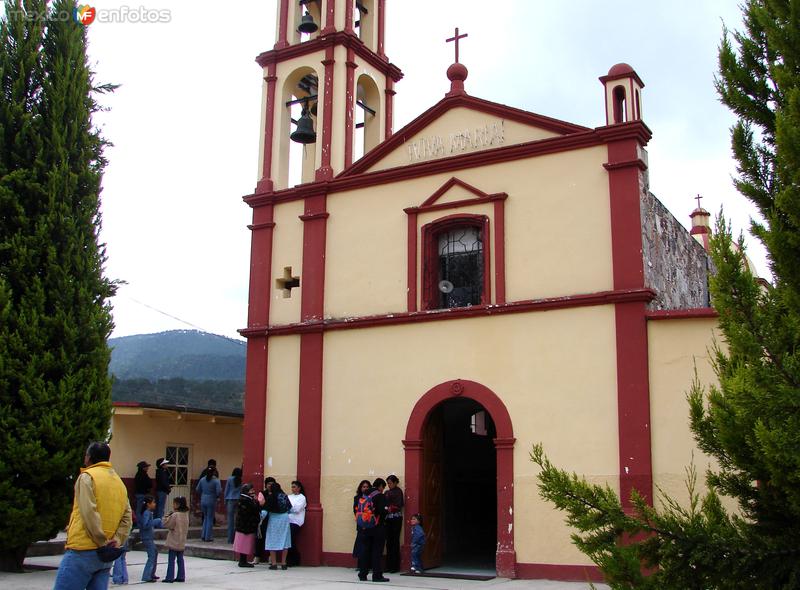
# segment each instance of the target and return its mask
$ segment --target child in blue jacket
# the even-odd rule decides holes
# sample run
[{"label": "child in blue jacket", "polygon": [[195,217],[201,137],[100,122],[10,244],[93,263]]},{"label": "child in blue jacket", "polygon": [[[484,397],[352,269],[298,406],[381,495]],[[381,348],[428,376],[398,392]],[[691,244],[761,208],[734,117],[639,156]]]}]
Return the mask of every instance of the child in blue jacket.
[{"label": "child in blue jacket", "polygon": [[141,535],[141,540],[147,554],[147,561],[143,571],[142,582],[155,582],[160,578],[155,573],[157,562],[157,550],[154,540],[154,528],[162,526],[160,518],[154,518],[153,512],[156,508],[156,499],[151,495],[146,495],[144,499],[144,506],[139,524]]},{"label": "child in blue jacket", "polygon": [[425,533],[422,524],[422,515],[418,513],[412,516],[409,521],[411,527],[411,573],[418,574],[423,574],[422,554],[425,542]]}]

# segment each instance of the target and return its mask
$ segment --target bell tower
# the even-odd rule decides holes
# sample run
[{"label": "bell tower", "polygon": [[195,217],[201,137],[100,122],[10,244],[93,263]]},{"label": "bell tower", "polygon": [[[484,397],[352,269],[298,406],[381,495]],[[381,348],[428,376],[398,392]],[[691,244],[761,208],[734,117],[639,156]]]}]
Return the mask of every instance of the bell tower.
[{"label": "bell tower", "polygon": [[384,50],[386,0],[279,0],[275,48],[259,55],[255,61],[263,68],[262,127],[257,194],[288,188],[293,185],[330,179],[391,135],[394,84],[402,78],[402,72],[387,60]]}]

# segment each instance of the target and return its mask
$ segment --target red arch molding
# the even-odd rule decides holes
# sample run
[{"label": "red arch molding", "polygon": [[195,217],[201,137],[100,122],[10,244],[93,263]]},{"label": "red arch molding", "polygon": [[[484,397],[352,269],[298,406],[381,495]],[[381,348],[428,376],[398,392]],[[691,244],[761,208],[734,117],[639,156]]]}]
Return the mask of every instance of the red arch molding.
[{"label": "red arch molding", "polygon": [[[405,451],[406,513],[411,514],[419,511],[420,488],[422,479],[423,429],[426,421],[432,410],[446,400],[459,397],[468,398],[480,403],[490,415],[496,426],[497,436],[494,440],[497,462],[497,540],[496,567],[498,576],[516,578],[516,558],[514,546],[513,509],[513,449],[515,441],[510,415],[501,399],[487,387],[473,381],[457,379],[439,384],[431,389],[420,398],[411,413],[403,443]],[[405,547],[410,548],[410,530],[405,526]]]}]

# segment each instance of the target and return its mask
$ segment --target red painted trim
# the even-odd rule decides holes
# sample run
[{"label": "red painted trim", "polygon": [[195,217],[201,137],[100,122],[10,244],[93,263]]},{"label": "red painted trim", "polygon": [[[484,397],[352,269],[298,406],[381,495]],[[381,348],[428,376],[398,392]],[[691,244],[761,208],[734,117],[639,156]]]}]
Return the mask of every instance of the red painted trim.
[{"label": "red painted trim", "polygon": [[332,129],[334,104],[333,95],[335,66],[334,53],[334,47],[330,46],[326,48],[326,58],[322,62],[324,68],[323,125],[321,147],[321,163],[320,167],[315,174],[315,180],[319,181],[330,180],[333,176],[333,169],[331,165],[332,145]]},{"label": "red painted trim", "polygon": [[139,402],[132,402],[114,401],[112,404],[113,407],[142,407],[142,404]]},{"label": "red painted trim", "polygon": [[316,320],[293,324],[271,326],[267,328],[243,329],[238,332],[246,338],[264,335],[284,335],[347,329],[360,329],[420,322],[461,319],[475,317],[483,317],[497,314],[535,312],[628,302],[650,302],[657,296],[651,288],[634,290],[612,291],[544,299],[511,302],[501,305],[483,305],[470,307],[388,314],[353,318]]},{"label": "red painted trim", "polygon": [[[649,361],[645,303],[641,302],[616,303],[615,310],[617,369],[620,494],[625,510],[631,510],[630,495],[634,488],[652,504],[653,486],[650,427]],[[641,168],[638,164],[640,143],[635,139],[611,141],[608,145],[608,169],[612,243],[614,289],[636,289],[644,287],[640,208],[640,182]]]},{"label": "red painted trim", "polygon": [[651,456],[648,345],[645,303],[636,302],[615,305],[617,363],[618,415],[620,482],[620,496],[625,510],[633,510],[629,498],[634,488],[652,505],[653,487],[652,460]]},{"label": "red painted trim", "polygon": [[345,25],[344,32],[350,34],[354,34],[353,23],[354,25],[354,2],[348,0],[345,4]]},{"label": "red painted trim", "polygon": [[[300,539],[300,549],[304,556],[304,561],[310,565],[320,565],[322,560],[323,526],[323,510],[320,500],[321,461],[323,351],[323,335],[321,331],[302,333],[300,345],[300,373],[298,406],[303,409],[298,415],[297,458],[297,476],[304,484],[308,502],[304,532]],[[326,237],[327,217],[325,192],[317,192],[315,187],[314,193],[306,197],[303,216],[303,258],[301,292],[301,322],[314,321],[323,318],[324,300]]]},{"label": "red painted trim", "polygon": [[495,303],[501,305],[506,303],[505,266],[505,218],[504,211],[505,199],[494,201],[495,248]]},{"label": "red painted trim", "polygon": [[320,500],[321,476],[322,420],[323,358],[323,333],[318,333],[301,334],[300,351],[300,375],[298,407],[302,409],[298,414],[297,459],[297,476],[304,484],[308,504],[306,515],[306,519],[300,541],[300,550],[304,557],[304,562],[310,565],[320,565],[322,561],[323,525],[323,510]]},{"label": "red painted trim", "polygon": [[[268,360],[267,337],[256,337],[247,340],[245,398],[244,403],[247,410],[244,417],[242,446],[243,460],[243,480],[258,487],[263,483],[264,473],[265,442],[266,426],[267,378]],[[261,299],[270,299],[267,295]]]},{"label": "red painted trim", "polygon": [[322,558],[323,565],[330,567],[355,568],[357,564],[357,560],[353,557],[351,553],[323,552]]},{"label": "red painted trim", "polygon": [[639,288],[644,287],[640,209],[640,170],[630,162],[638,161],[638,143],[632,139],[622,141],[615,141],[608,144],[608,162],[605,166],[608,171],[609,184],[612,244],[614,289]]},{"label": "red painted trim", "polygon": [[299,218],[304,221],[303,232],[303,260],[301,286],[301,321],[317,320],[323,318],[325,263],[326,233],[326,226],[328,214],[325,210],[326,204],[325,194],[311,196],[306,198],[304,215]]},{"label": "red painted trim", "polygon": [[[458,95],[444,98],[396,133],[367,156],[358,161],[350,168],[343,172],[341,176],[349,176],[366,171],[386,156],[440,117],[453,108],[462,107],[562,134],[571,134],[589,131],[588,128],[563,121],[466,95]],[[482,154],[489,150],[483,150]],[[435,161],[440,162],[443,158]]]},{"label": "red painted trim", "polygon": [[380,57],[386,59],[384,44],[385,42],[385,0],[378,0],[378,17],[377,24],[378,22],[377,41],[377,52]]},{"label": "red painted trim", "polygon": [[[513,503],[514,476],[513,459],[513,449],[515,441],[511,417],[502,400],[488,388],[477,382],[458,379],[442,383],[432,388],[417,401],[410,415],[403,442],[405,451],[406,505],[405,510],[408,515],[420,511],[421,484],[422,480],[423,429],[428,417],[435,407],[447,400],[457,397],[472,399],[481,404],[490,415],[496,426],[497,436],[495,443],[497,458],[497,549],[496,565],[498,576],[516,578],[515,565]],[[410,546],[410,527],[404,527],[405,545]]]},{"label": "red painted trim", "polygon": [[704,234],[710,234],[711,232],[710,228],[709,228],[705,226],[694,226],[693,228],[692,226],[690,233],[691,235]]},{"label": "red painted trim", "polygon": [[393,88],[394,83],[391,78],[386,78],[385,101],[385,128],[384,141],[390,138],[393,133],[393,98],[396,93]]},{"label": "red painted trim", "polygon": [[719,316],[718,312],[712,307],[706,308],[696,308],[665,310],[654,310],[646,312],[646,320],[652,320],[688,319],[717,319]]},{"label": "red painted trim", "polygon": [[417,245],[418,241],[417,230],[417,225],[418,221],[416,212],[408,212],[407,259],[407,312],[413,312],[417,311]]},{"label": "red painted trim", "polygon": [[328,47],[339,46],[352,47],[356,54],[385,76],[389,77],[396,81],[402,80],[403,74],[399,68],[383,59],[370,49],[356,36],[352,32],[338,31],[329,35],[319,36],[311,40],[301,43],[278,48],[265,52],[256,57],[256,62],[263,67],[272,62],[283,62],[295,58],[319,52]]},{"label": "red painted trim", "polygon": [[[650,131],[640,120],[636,122],[604,127],[589,131],[513,145],[495,148],[373,172],[349,175],[352,167],[324,186],[328,194],[422,177],[435,174],[479,167],[533,157],[596,146],[621,139],[634,139],[646,143],[650,136]],[[254,207],[267,203],[287,202],[302,199],[312,187],[309,183],[301,187],[282,190],[274,193],[248,195],[242,198],[245,202]],[[378,147],[370,155],[382,148]],[[399,136],[399,132],[392,139]]]},{"label": "red painted trim", "polygon": [[544,579],[565,581],[588,582],[604,582],[604,577],[600,569],[596,566],[569,565],[553,564],[523,563],[517,563],[517,578],[522,579]]},{"label": "red painted trim", "polygon": [[422,291],[423,295],[422,306],[423,310],[430,310],[439,309],[438,272],[438,252],[437,236],[441,233],[457,227],[477,227],[482,231],[483,262],[484,268],[481,298],[481,306],[487,305],[492,301],[491,294],[491,277],[490,272],[491,258],[489,232],[489,219],[486,215],[464,214],[454,214],[434,221],[423,226],[421,230],[421,237],[423,257],[422,264]]},{"label": "red painted trim", "polygon": [[349,167],[353,161],[354,139],[354,110],[356,97],[355,84],[355,69],[359,66],[355,61],[355,55],[351,48],[347,50],[346,75],[346,94],[345,117],[345,160],[344,164],[345,168]]},{"label": "red painted trim", "polygon": [[[420,205],[418,209],[424,209],[429,208],[436,203],[436,201],[454,186],[459,186],[476,195],[476,197],[488,199],[491,195],[455,177],[452,177],[447,181]],[[508,196],[504,193],[497,193],[503,195]],[[465,199],[459,202],[466,202]]]},{"label": "red painted trim", "polygon": [[631,70],[630,72],[626,72],[614,75],[605,75],[598,78],[605,86],[606,82],[625,79],[631,79],[636,80],[641,88],[645,88],[645,85],[641,79],[635,71]]},{"label": "red painted trim", "polygon": [[336,0],[327,0],[326,3],[327,12],[326,15],[326,20],[324,29],[319,33],[322,35],[327,35],[335,32],[335,14]]},{"label": "red painted trim", "polygon": [[289,4],[294,0],[281,0],[279,19],[279,23],[278,38],[273,50],[275,51],[289,47],[288,38],[288,22]]},{"label": "red painted trim", "polygon": [[611,163],[607,163],[602,166],[609,171],[633,167],[637,168],[640,170],[644,171],[648,169],[647,164],[642,160],[638,158],[631,160]]},{"label": "red painted trim", "polygon": [[[263,483],[264,471],[267,383],[268,355],[266,333],[263,337],[248,340],[246,360],[245,405],[247,409],[243,426],[243,468],[245,480],[253,485]],[[274,230],[274,207],[270,205],[254,209],[251,227],[251,254],[248,317],[248,326],[255,329],[269,324],[270,297]]]},{"label": "red painted trim", "polygon": [[275,103],[276,83],[277,79],[276,72],[276,64],[270,64],[268,68],[268,74],[265,80],[267,83],[267,94],[264,133],[264,148],[261,179],[257,182],[256,192],[262,192],[271,191],[274,186],[272,178],[272,159],[275,111]]}]

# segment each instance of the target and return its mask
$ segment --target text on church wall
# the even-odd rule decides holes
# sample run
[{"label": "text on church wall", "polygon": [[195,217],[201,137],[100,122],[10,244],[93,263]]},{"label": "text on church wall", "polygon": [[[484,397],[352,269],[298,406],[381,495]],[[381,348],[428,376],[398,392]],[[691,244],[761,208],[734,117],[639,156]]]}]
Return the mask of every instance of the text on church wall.
[{"label": "text on church wall", "polygon": [[457,154],[489,147],[498,146],[504,144],[504,120],[499,119],[484,125],[450,133],[446,136],[440,135],[432,135],[408,142],[407,149],[410,163]]}]

